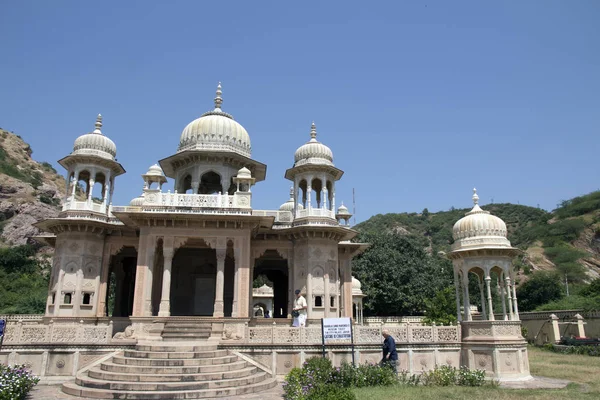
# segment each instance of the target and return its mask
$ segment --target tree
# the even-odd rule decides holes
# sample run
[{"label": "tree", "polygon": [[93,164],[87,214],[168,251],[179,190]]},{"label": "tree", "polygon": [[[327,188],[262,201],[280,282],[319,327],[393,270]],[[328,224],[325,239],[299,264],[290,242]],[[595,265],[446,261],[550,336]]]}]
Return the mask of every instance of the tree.
[{"label": "tree", "polygon": [[364,302],[365,308],[365,315],[422,315],[426,308],[426,300],[433,298],[438,290],[450,285],[452,281],[452,267],[449,261],[430,255],[424,251],[417,240],[411,237],[394,233],[366,233],[360,235],[360,240],[372,245],[353,262],[353,270],[356,276],[362,283],[363,292],[367,295]]},{"label": "tree", "polygon": [[561,298],[563,297],[562,283],[559,276],[555,273],[545,272],[537,272],[531,276],[531,278],[521,285],[517,291],[517,296],[519,304],[519,309],[522,311],[531,311],[542,305]]},{"label": "tree", "polygon": [[456,304],[454,287],[450,286],[438,291],[432,299],[426,299],[425,302],[426,307],[424,323],[428,324],[447,325],[454,324],[457,322],[456,311]]}]

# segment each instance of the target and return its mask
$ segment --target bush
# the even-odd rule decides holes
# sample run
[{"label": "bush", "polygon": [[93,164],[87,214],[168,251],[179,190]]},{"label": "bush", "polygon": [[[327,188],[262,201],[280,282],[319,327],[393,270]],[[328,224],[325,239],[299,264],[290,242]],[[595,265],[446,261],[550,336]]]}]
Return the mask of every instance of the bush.
[{"label": "bush", "polygon": [[600,357],[600,345],[587,345],[561,346],[557,346],[551,343],[548,343],[543,346],[544,349],[563,354],[571,354],[586,355],[596,357]]},{"label": "bush", "polygon": [[19,400],[24,399],[29,391],[39,382],[39,378],[35,376],[23,365],[18,365],[8,366],[0,364],[0,400]]},{"label": "bush", "polygon": [[471,370],[464,366],[459,369],[447,365],[443,365],[435,368],[434,370],[422,373],[421,382],[426,386],[451,386],[455,385],[464,386],[482,386],[485,382],[485,370]]},{"label": "bush", "polygon": [[467,369],[469,368],[463,366],[459,369],[458,374],[458,379],[457,384],[461,386],[482,386],[485,382],[485,371],[479,369],[473,370]]},{"label": "bush", "polygon": [[320,385],[315,387],[306,398],[306,400],[357,400],[355,395],[350,388],[342,387],[330,384],[326,384],[324,385]]}]

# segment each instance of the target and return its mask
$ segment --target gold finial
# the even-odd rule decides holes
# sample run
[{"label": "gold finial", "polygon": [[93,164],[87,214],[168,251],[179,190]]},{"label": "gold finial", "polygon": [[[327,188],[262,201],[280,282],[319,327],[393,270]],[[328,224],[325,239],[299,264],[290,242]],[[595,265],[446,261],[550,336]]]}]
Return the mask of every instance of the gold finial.
[{"label": "gold finial", "polygon": [[214,100],[215,104],[215,109],[219,109],[220,110],[223,102],[222,97],[221,82],[219,82],[217,88],[216,92],[216,96]]},{"label": "gold finial", "polygon": [[102,115],[100,114],[98,114],[95,124],[95,131],[94,129],[93,133],[101,134],[102,120]]}]

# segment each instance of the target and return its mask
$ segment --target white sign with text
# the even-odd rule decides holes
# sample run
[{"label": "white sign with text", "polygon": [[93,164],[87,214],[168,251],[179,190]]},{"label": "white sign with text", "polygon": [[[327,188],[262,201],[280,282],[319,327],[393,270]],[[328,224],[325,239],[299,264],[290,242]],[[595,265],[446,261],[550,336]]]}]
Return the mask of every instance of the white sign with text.
[{"label": "white sign with text", "polygon": [[337,341],[344,340],[352,340],[351,318],[322,318],[323,337],[323,341],[333,340]]}]

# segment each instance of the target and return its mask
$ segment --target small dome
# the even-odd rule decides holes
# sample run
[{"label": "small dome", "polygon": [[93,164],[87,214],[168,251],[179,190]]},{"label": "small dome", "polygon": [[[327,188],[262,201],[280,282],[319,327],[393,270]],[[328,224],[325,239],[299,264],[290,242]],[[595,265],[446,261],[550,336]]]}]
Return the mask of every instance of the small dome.
[{"label": "small dome", "polygon": [[480,208],[478,204],[479,198],[474,188],[474,193],[473,197],[474,205],[473,209],[464,217],[455,223],[453,227],[454,249],[490,246],[495,247],[510,247],[510,243],[507,238],[507,228],[505,222],[501,219]]},{"label": "small dome", "polygon": [[[290,189],[290,198],[284,203],[280,206],[279,211],[288,211],[293,212],[294,206],[294,191],[292,186]],[[298,204],[298,210],[300,210],[304,209],[303,205],[302,204]]]},{"label": "small dome", "polygon": [[329,165],[333,166],[333,154],[329,147],[317,141],[316,136],[317,136],[316,127],[313,121],[311,128],[311,137],[310,141],[298,148],[295,153],[294,158],[294,167],[309,164]]},{"label": "small dome", "polygon": [[157,164],[153,164],[148,170],[145,175],[158,176],[164,176],[164,174],[162,168]]},{"label": "small dome", "polygon": [[342,205],[338,208],[337,213],[339,215],[350,215],[350,213],[347,207],[342,203]]},{"label": "small dome", "polygon": [[352,294],[355,295],[362,295],[363,293],[361,289],[361,282],[353,276],[352,277]]},{"label": "small dome", "polygon": [[245,167],[243,167],[238,171],[237,178],[251,178],[251,171],[247,168]]},{"label": "small dome", "polygon": [[114,160],[116,156],[116,145],[112,140],[102,134],[101,130],[102,124],[102,117],[99,113],[95,125],[95,130],[91,133],[84,134],[75,140],[72,155],[92,155],[97,156],[111,160]]},{"label": "small dome", "polygon": [[184,129],[181,135],[178,151],[191,150],[230,151],[240,154],[246,157],[251,157],[251,144],[249,135],[245,129],[233,119],[233,116],[221,110],[222,98],[221,84],[219,83],[216,94],[215,103],[215,109],[205,113],[199,118],[189,123]]},{"label": "small dome", "polygon": [[141,195],[131,200],[130,205],[131,206],[142,206],[144,202],[144,194]]}]

